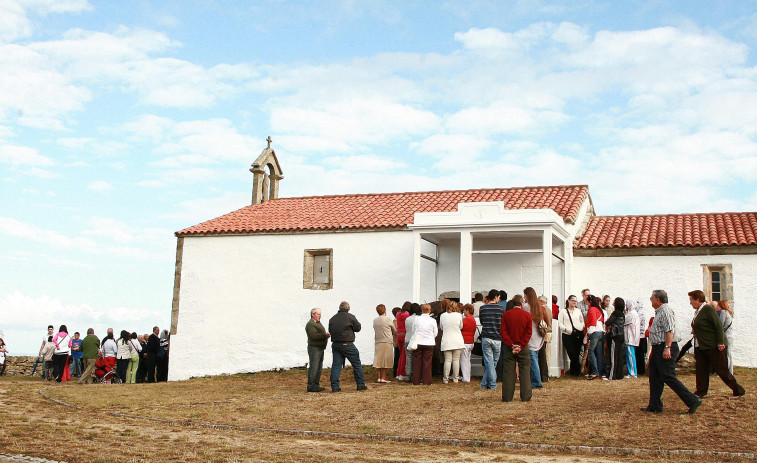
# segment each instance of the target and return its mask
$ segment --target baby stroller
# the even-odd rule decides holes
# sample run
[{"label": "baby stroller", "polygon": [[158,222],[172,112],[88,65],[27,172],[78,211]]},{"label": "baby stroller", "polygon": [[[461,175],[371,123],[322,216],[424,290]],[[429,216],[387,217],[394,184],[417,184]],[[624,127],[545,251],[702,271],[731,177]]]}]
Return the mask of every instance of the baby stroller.
[{"label": "baby stroller", "polygon": [[95,363],[95,375],[98,382],[104,384],[122,384],[121,378],[117,375],[116,360],[114,357],[104,357],[101,352]]}]

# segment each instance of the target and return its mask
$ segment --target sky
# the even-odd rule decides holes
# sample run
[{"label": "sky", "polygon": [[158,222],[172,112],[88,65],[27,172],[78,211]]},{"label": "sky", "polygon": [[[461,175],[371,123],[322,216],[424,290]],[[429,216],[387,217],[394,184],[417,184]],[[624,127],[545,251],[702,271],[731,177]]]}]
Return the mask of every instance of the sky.
[{"label": "sky", "polygon": [[107,327],[145,333],[170,323],[176,241],[174,232],[250,204],[252,181],[249,168],[271,137],[284,174],[279,196],[290,196],[548,185],[588,184],[597,215],[757,210],[757,7],[745,1],[647,1],[608,2],[571,0],[413,2],[393,1],[174,1],[0,0],[0,327],[11,354],[36,354],[48,323],[84,333],[91,326],[101,335]]}]

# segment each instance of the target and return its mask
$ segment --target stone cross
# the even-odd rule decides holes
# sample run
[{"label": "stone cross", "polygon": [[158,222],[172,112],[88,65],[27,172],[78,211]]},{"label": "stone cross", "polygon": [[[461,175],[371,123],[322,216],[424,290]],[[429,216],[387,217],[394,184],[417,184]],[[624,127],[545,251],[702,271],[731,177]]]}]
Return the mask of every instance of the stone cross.
[{"label": "stone cross", "polygon": [[270,136],[268,136],[266,140],[267,142],[267,148],[269,149],[271,148],[271,144],[272,140]]}]

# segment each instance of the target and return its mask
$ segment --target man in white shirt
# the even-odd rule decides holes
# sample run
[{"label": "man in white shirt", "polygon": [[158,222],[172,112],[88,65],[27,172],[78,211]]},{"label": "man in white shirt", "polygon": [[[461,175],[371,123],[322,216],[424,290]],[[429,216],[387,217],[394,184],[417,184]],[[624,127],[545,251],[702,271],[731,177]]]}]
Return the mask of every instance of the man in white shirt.
[{"label": "man in white shirt", "polygon": [[479,308],[485,304],[483,294],[479,293],[476,293],[474,298],[476,300],[473,304],[474,310],[474,314],[473,314],[476,319],[478,319],[479,315]]}]

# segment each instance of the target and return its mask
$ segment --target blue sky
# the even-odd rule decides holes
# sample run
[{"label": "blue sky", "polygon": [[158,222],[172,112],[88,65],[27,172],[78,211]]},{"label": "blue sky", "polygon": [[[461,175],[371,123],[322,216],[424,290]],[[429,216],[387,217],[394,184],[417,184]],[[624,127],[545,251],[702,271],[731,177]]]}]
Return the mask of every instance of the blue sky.
[{"label": "blue sky", "polygon": [[153,325],[169,325],[176,241],[173,232],[249,204],[252,177],[248,170],[270,134],[284,173],[281,196],[587,183],[599,215],[757,210],[757,66],[757,9],[748,2],[473,1],[469,2],[284,2],[5,0],[0,3],[0,328],[12,353],[35,353],[47,325],[65,323],[74,330],[114,328],[147,333]]}]

